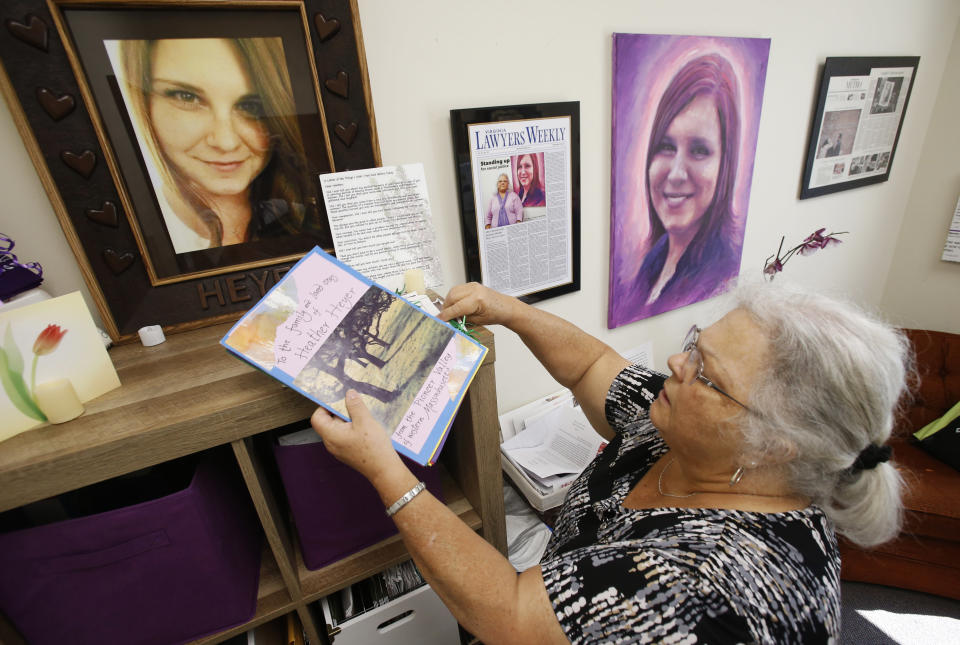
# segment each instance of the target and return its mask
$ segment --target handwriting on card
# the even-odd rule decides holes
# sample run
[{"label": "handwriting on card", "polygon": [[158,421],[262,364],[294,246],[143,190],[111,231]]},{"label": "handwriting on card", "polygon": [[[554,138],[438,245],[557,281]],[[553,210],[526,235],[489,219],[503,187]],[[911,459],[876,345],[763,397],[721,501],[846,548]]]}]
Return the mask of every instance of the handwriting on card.
[{"label": "handwriting on card", "polygon": [[456,361],[456,335],[450,341],[393,434],[391,439],[416,452],[420,451],[440,417],[450,402],[450,396],[448,386],[450,372]]},{"label": "handwriting on card", "polygon": [[296,281],[296,293],[300,294],[300,301],[298,306],[277,329],[274,347],[275,362],[278,369],[293,377],[297,376],[309,362],[368,288],[366,284],[347,271],[317,256],[308,256],[297,270],[286,277]]}]

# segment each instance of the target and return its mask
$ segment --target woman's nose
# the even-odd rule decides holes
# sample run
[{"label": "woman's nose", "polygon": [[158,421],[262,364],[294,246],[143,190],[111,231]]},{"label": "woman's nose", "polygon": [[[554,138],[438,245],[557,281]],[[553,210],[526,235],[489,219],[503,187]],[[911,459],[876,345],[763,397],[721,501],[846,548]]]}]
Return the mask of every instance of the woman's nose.
[{"label": "woman's nose", "polygon": [[689,352],[681,352],[679,353],[675,353],[668,357],[667,365],[672,373],[679,378],[683,378],[682,377]]},{"label": "woman's nose", "polygon": [[670,167],[667,179],[669,181],[677,183],[685,181],[688,179],[685,160],[681,154],[676,154],[671,160]]},{"label": "woman's nose", "polygon": [[241,140],[234,123],[232,114],[219,114],[214,116],[207,138],[207,142],[210,146],[227,151],[233,150],[240,146]]}]

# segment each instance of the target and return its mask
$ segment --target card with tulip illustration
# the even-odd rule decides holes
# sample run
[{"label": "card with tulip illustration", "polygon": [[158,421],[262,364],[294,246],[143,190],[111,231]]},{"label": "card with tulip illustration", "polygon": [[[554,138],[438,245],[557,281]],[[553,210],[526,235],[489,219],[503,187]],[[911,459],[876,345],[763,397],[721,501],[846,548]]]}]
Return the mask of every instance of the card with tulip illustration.
[{"label": "card with tulip illustration", "polygon": [[90,314],[79,291],[59,297],[8,310],[0,308],[0,421],[0,442],[22,432],[48,424],[48,419],[36,397],[37,386],[54,380],[67,379],[81,402],[87,402],[119,386],[119,379]]}]

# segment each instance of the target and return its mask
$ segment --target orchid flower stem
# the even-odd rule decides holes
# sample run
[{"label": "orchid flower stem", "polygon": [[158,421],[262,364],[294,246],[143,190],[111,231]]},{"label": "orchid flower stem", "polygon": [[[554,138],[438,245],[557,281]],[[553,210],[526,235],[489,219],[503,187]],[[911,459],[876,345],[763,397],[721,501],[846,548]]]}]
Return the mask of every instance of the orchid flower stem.
[{"label": "orchid flower stem", "polygon": [[768,256],[764,262],[763,273],[767,280],[772,281],[777,273],[781,272],[788,261],[796,254],[807,255],[814,253],[819,250],[827,248],[830,244],[842,242],[837,236],[847,234],[847,231],[834,232],[823,234],[826,229],[825,227],[816,230],[805,238],[798,244],[783,252],[785,236],[781,236],[781,242],[775,255]]}]

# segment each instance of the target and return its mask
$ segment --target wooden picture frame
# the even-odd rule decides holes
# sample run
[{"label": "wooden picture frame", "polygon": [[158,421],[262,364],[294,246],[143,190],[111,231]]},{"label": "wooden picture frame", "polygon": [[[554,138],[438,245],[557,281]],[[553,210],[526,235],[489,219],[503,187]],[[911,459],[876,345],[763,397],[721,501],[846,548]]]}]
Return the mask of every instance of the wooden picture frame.
[{"label": "wooden picture frame", "polygon": [[[450,110],[467,277],[530,303],[580,290],[580,196],[579,101]],[[501,203],[505,215],[513,199],[516,208],[499,224],[489,215],[498,187],[499,176],[508,175],[509,192],[518,194]],[[525,163],[530,166],[535,179],[533,191],[524,188],[519,166]]]},{"label": "wooden picture frame", "polygon": [[[332,243],[318,178],[321,173],[380,166],[380,156],[356,0],[244,0],[206,1],[17,0],[4,4],[0,46],[0,86],[100,313],[107,333],[118,342],[134,337],[141,327],[158,324],[173,332],[237,318],[267,291],[287,269],[315,245],[332,252]],[[203,180],[187,173],[158,125],[156,100],[173,101],[197,114],[201,103],[210,124],[216,120],[215,101],[163,90],[164,79],[143,92],[150,109],[136,109],[134,83],[126,83],[121,43],[151,43],[153,65],[161,43],[168,40],[184,62],[175,71],[202,69],[207,56],[183,54],[199,43],[210,43],[232,51],[248,93],[227,110],[229,123],[248,122],[261,139],[240,138],[254,161],[237,156],[203,160],[216,182],[250,164],[237,186],[249,196],[251,221],[228,232],[231,220],[217,216],[195,247],[179,242],[175,232],[183,227],[172,216],[184,195],[205,194]],[[275,101],[256,79],[267,76],[290,79]],[[243,48],[273,51],[274,68],[256,67],[263,56]],[[283,70],[278,74],[255,74],[264,69]],[[179,173],[179,183],[161,181]],[[189,184],[190,191],[171,190]]]},{"label": "wooden picture frame", "polygon": [[882,182],[888,180],[911,92],[915,82],[920,57],[828,57],[824,63],[815,115],[812,123],[799,199],[804,199]]}]

